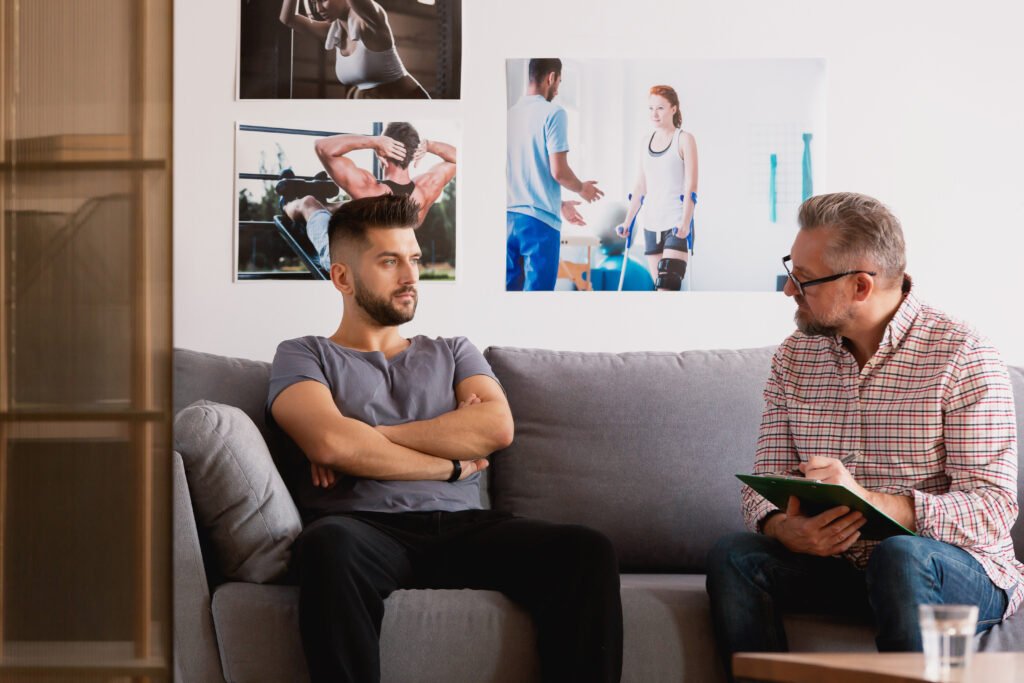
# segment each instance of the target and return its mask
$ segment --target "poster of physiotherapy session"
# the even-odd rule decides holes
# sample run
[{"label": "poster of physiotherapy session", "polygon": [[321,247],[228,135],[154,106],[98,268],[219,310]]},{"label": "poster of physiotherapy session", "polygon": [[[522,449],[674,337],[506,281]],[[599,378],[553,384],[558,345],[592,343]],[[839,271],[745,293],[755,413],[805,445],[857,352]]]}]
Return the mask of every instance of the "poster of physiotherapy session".
[{"label": "poster of physiotherapy session", "polygon": [[304,127],[239,122],[236,133],[236,175],[235,268],[236,280],[330,280],[329,218],[340,202],[385,194],[406,195],[418,202],[420,209],[416,234],[422,252],[420,276],[422,280],[454,281],[456,270],[456,183],[459,124],[455,121],[350,121]]},{"label": "poster of physiotherapy session", "polygon": [[238,80],[238,99],[458,99],[460,95],[461,49],[461,0],[241,0]]},{"label": "poster of physiotherapy session", "polygon": [[796,232],[798,205],[824,182],[826,63],[819,59],[726,60],[624,60],[547,58],[507,60],[506,291],[657,291],[659,296],[698,291],[780,291],[786,275],[782,263]]}]

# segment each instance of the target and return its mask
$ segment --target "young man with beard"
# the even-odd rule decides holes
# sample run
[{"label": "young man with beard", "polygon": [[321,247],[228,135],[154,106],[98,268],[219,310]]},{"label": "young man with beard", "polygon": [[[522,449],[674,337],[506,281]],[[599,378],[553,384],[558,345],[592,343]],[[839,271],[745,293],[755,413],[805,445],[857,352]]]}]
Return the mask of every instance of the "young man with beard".
[{"label": "young man with beard", "polygon": [[810,517],[802,512],[794,497],[782,511],[745,486],[742,492],[743,510],[749,532],[721,538],[709,555],[707,583],[717,640],[726,661],[737,651],[784,651],[788,647],[781,620],[784,612],[817,612],[873,619],[879,651],[918,651],[922,648],[917,606],[929,603],[967,603],[979,607],[979,634],[1013,613],[1021,602],[1024,566],[1016,560],[1010,532],[1018,513],[1016,420],[1008,372],[995,349],[969,328],[919,300],[905,271],[904,239],[899,222],[879,201],[859,194],[841,193],[809,198],[800,208],[800,230],[784,263],[789,277],[784,292],[797,301],[797,331],[777,349],[764,393],[765,403],[754,466],[755,474],[788,474],[797,471],[809,479],[848,487],[917,535],[891,537],[880,542],[859,539],[864,517],[841,506]]},{"label": "young man with beard", "polygon": [[283,342],[278,348],[271,375],[267,412],[301,449],[282,470],[306,524],[294,547],[300,586],[300,628],[312,681],[371,683],[380,679],[379,639],[386,597],[397,588],[499,590],[530,612],[537,629],[539,654],[544,681],[619,681],[622,663],[622,621],[617,560],[608,538],[585,527],[544,523],[481,508],[479,485],[488,455],[509,445],[513,435],[512,416],[502,390],[484,357],[466,338],[401,337],[398,326],[413,319],[418,300],[417,204],[407,197],[388,195],[354,200],[339,207],[330,218],[331,280],[344,301],[341,323],[331,337],[310,336]]}]

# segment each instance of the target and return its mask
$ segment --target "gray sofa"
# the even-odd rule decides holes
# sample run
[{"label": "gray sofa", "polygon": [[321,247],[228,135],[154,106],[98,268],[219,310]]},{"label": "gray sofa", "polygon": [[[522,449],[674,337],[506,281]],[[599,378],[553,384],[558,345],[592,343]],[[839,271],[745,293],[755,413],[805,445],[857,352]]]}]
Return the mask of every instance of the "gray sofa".
[{"label": "gray sofa", "polygon": [[[750,470],[762,405],[761,391],[773,349],[609,354],[491,348],[485,353],[507,392],[517,427],[514,445],[492,457],[485,505],[540,519],[588,524],[610,536],[620,556],[625,627],[624,682],[723,680],[711,635],[703,572],[705,555],[717,537],[742,528],[737,473]],[[297,589],[285,573],[255,582],[226,579],[221,548],[233,527],[210,530],[202,520],[209,519],[210,478],[191,454],[174,453],[174,638],[177,679],[189,683],[306,681],[307,675],[297,627]],[[389,683],[420,681],[520,683],[539,680],[532,625],[524,612],[497,592],[463,591],[397,591],[387,601],[382,640],[383,680]],[[175,354],[175,412],[200,398],[237,407],[265,434],[263,406],[267,391],[269,364],[182,350]],[[796,615],[786,621],[793,650],[868,651],[874,649],[870,626]],[[1024,613],[1004,623],[979,640],[982,650],[1024,649]],[[272,466],[243,464],[236,477],[250,479],[245,468],[264,468],[251,487],[264,502],[291,504]],[[1024,369],[1011,367],[1019,424],[1024,411]],[[222,504],[230,512],[251,523],[254,514],[241,503]],[[250,553],[285,553],[290,537],[272,539],[273,548]],[[228,452],[232,459],[263,451],[261,444]],[[1016,547],[1024,549],[1024,524],[1013,528]],[[260,524],[275,524],[260,506]],[[196,493],[207,501],[196,508]]]}]

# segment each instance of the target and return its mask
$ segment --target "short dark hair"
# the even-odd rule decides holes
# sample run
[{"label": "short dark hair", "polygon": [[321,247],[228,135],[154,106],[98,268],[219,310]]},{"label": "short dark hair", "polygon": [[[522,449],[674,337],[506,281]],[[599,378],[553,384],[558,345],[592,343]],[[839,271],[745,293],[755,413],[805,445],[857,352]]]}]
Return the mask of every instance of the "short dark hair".
[{"label": "short dark hair", "polygon": [[418,131],[409,122],[392,122],[387,125],[382,134],[394,139],[403,144],[406,150],[406,157],[402,160],[388,159],[401,168],[407,168],[413,159],[413,156],[421,141]]},{"label": "short dark hair", "polygon": [[341,250],[348,244],[364,247],[367,241],[366,236],[367,230],[376,228],[391,229],[417,227],[419,204],[408,196],[384,195],[355,199],[340,205],[332,215],[328,224],[328,234],[332,262],[340,261]]},{"label": "short dark hair", "polygon": [[534,58],[529,61],[528,73],[529,72],[530,83],[538,84],[542,82],[551,72],[560,75],[562,71],[562,63],[560,59],[556,58]]}]

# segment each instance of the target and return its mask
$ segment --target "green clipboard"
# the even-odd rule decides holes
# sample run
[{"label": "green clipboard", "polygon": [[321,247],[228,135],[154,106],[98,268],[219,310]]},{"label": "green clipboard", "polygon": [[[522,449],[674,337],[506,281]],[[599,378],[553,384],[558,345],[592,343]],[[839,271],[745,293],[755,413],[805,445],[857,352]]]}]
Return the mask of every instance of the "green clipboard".
[{"label": "green clipboard", "polygon": [[880,540],[896,535],[916,535],[849,489],[840,485],[823,483],[802,477],[774,475],[754,475],[736,474],[737,478],[782,510],[786,509],[789,497],[794,496],[801,501],[801,513],[812,516],[838,506],[846,506],[853,510],[860,511],[868,520],[860,530],[862,539],[871,540]]}]

